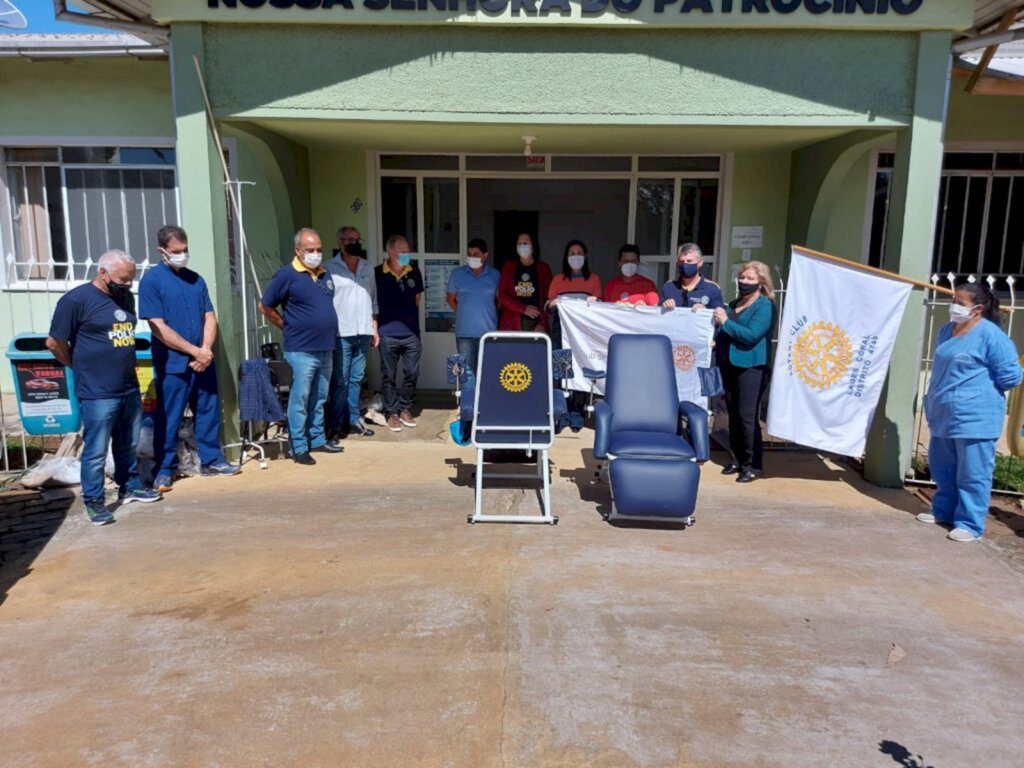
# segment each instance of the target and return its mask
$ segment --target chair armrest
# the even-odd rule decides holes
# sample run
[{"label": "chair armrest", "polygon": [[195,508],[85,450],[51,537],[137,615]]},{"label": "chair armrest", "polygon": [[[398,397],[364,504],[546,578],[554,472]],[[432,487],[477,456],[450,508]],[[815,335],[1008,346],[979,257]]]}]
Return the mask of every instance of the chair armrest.
[{"label": "chair armrest", "polygon": [[613,413],[611,408],[606,401],[602,400],[595,404],[594,422],[595,426],[595,436],[593,454],[596,459],[603,459],[607,458],[607,448],[610,441],[612,417]]},{"label": "chair armrest", "polygon": [[708,414],[705,408],[698,404],[688,401],[682,401],[679,405],[680,415],[686,419],[686,435],[694,451],[696,460],[699,464],[708,461],[710,457],[710,450],[708,430]]},{"label": "chair armrest", "polygon": [[606,376],[606,371],[583,367],[582,372],[585,378],[594,381],[605,378]]}]

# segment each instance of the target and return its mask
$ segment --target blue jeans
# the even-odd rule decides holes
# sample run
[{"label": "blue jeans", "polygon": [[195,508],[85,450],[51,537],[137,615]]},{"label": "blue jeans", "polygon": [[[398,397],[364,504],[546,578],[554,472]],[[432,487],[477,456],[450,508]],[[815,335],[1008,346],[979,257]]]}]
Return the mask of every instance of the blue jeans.
[{"label": "blue jeans", "polygon": [[472,406],[472,400],[475,396],[476,374],[480,344],[480,337],[456,337],[457,353],[464,355],[466,359],[466,377],[463,386],[463,390],[464,396],[470,397]]},{"label": "blue jeans", "polygon": [[[419,372],[422,345],[419,336],[395,337],[382,337],[380,339],[380,354],[382,374],[382,390],[384,411],[388,416],[411,410]],[[397,383],[400,362],[402,367],[402,382],[400,387]]]},{"label": "blue jeans", "polygon": [[333,352],[328,351],[318,352],[287,352],[283,353],[292,370],[293,380],[290,390],[287,413],[292,456],[308,452],[325,444],[324,419],[324,406],[327,399]]},{"label": "blue jeans", "polygon": [[984,532],[995,466],[996,439],[943,438],[931,436],[928,457],[931,474],[936,483],[936,491],[932,500],[932,512],[937,522],[948,524],[965,529],[980,537]]},{"label": "blue jeans", "polygon": [[104,500],[104,470],[108,444],[111,444],[115,468],[115,480],[122,493],[134,490],[140,486],[137,469],[137,449],[139,440],[141,420],[141,397],[139,391],[117,398],[80,400],[80,410],[83,426],[83,448],[81,460],[81,480],[84,502],[102,504]]},{"label": "blue jeans", "polygon": [[198,373],[190,369],[182,373],[159,373],[156,378],[157,410],[154,421],[154,455],[159,472],[175,473],[178,465],[178,432],[186,406],[190,407],[194,416],[194,432],[201,464],[205,466],[225,462],[219,441],[220,411],[215,366],[211,364],[207,369]]},{"label": "blue jeans", "polygon": [[329,424],[331,431],[338,431],[345,425],[350,425],[360,421],[359,397],[366,366],[367,354],[372,337],[368,335],[356,335],[345,337],[338,337],[333,355],[333,367],[331,381],[331,393],[329,411]]}]

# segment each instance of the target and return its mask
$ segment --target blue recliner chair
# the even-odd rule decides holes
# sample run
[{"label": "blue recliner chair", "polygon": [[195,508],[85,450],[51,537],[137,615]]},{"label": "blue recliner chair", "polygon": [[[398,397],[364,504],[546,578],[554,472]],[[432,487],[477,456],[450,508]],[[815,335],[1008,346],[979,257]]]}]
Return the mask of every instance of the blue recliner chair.
[{"label": "blue recliner chair", "polygon": [[[613,507],[605,519],[670,522],[693,525],[700,472],[694,447],[678,433],[680,411],[671,345],[667,337],[659,335],[615,334],[609,341],[605,400],[596,403],[594,457],[599,460],[607,460]],[[704,427],[706,441],[706,413]]]}]

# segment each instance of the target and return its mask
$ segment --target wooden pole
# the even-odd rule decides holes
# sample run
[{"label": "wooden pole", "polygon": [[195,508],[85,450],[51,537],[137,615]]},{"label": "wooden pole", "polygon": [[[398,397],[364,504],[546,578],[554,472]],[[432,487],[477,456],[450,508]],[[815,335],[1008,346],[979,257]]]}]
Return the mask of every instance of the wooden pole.
[{"label": "wooden pole", "polygon": [[817,258],[894,280],[907,283],[934,292],[952,296],[955,292],[954,290],[933,284],[921,281],[892,272],[810,249],[802,246],[793,245],[792,250]]},{"label": "wooden pole", "polygon": [[[977,65],[971,75],[965,88],[966,93],[971,94],[979,80],[983,76],[996,52],[999,47],[998,43],[997,45],[988,46],[984,51]],[[1014,21],[1021,9],[1016,6],[1007,10],[997,26],[996,33],[1002,33],[1007,31]]]}]

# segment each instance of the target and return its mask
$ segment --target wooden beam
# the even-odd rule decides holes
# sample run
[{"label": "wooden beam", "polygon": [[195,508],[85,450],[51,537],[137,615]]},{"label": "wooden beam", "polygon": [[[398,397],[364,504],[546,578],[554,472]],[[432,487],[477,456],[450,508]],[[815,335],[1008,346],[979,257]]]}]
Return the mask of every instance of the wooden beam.
[{"label": "wooden beam", "polygon": [[[999,46],[993,45],[986,48],[969,80],[965,86],[965,90],[968,94],[972,93],[978,81],[987,69]],[[1007,10],[1004,14],[999,23],[995,33],[1001,33],[1006,32],[1014,21],[1021,7],[1014,7]]]}]

